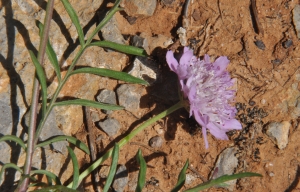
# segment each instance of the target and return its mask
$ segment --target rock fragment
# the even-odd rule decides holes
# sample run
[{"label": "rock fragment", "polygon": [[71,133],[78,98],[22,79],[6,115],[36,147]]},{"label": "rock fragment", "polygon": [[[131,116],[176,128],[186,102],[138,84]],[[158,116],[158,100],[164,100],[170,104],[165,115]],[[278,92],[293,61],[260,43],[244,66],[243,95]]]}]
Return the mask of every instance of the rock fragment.
[{"label": "rock fragment", "polygon": [[160,148],[161,147],[163,143],[163,139],[159,136],[156,136],[152,137],[149,141],[149,145],[154,148]]},{"label": "rock fragment", "polygon": [[128,180],[128,171],[125,165],[120,165],[117,170],[116,173],[114,180],[113,185],[112,185],[115,191],[118,192],[123,192],[126,186],[127,186]]},{"label": "rock fragment", "polygon": [[128,73],[133,76],[143,79],[149,83],[151,85],[155,83],[160,73],[159,69],[158,68],[158,64],[152,60],[144,57],[137,56],[134,61],[133,64],[132,68]]},{"label": "rock fragment", "polygon": [[110,20],[101,30],[102,35],[105,40],[121,44],[125,44],[126,42],[120,31],[118,27],[118,24],[114,16],[110,19]]},{"label": "rock fragment", "polygon": [[[116,95],[114,91],[106,89],[105,89],[100,92],[100,93],[96,98],[98,102],[106,103],[108,104],[112,104],[116,105],[117,103],[116,99]],[[103,112],[107,114],[111,114],[112,112],[111,110],[105,111],[107,110],[103,110]]]},{"label": "rock fragment", "polygon": [[272,122],[268,124],[265,128],[266,134],[269,136],[273,143],[277,145],[279,149],[283,149],[287,146],[288,142],[288,140],[289,130],[291,126],[290,122],[286,121],[283,121],[279,123],[277,122]]},{"label": "rock fragment", "polygon": [[[236,148],[232,147],[225,149],[219,156],[217,161],[213,170],[213,173],[210,179],[214,179],[227,174],[228,175],[230,175],[234,173],[234,171],[238,165],[238,160],[236,156],[235,158],[235,155],[237,152]],[[236,180],[232,180],[224,183],[228,185],[226,186],[219,186],[228,189],[229,191],[233,191],[236,183]]]},{"label": "rock fragment", "polygon": [[124,5],[125,3],[125,12],[130,16],[139,17],[145,17],[152,16],[156,8],[157,2],[156,0],[125,0]]},{"label": "rock fragment", "polygon": [[115,119],[111,118],[109,118],[103,121],[104,122],[99,122],[98,124],[101,129],[110,136],[112,136],[116,135],[121,127],[120,123]]},{"label": "rock fragment", "polygon": [[141,95],[143,90],[141,86],[138,85],[124,84],[117,89],[117,94],[119,102],[119,105],[124,106],[126,110],[135,114],[137,115],[139,114],[136,114],[139,108]]}]

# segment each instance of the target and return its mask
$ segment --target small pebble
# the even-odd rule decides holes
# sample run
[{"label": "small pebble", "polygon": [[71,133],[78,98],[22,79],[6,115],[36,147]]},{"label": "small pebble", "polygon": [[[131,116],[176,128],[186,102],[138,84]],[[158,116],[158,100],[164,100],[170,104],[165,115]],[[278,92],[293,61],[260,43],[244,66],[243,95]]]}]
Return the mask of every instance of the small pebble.
[{"label": "small pebble", "polygon": [[283,62],[279,59],[274,59],[276,60],[272,60],[271,63],[275,65],[278,65],[282,63]]},{"label": "small pebble", "polygon": [[163,139],[159,136],[154,136],[156,137],[152,137],[149,141],[149,145],[154,148],[160,148],[161,147],[163,143]]},{"label": "small pebble", "polygon": [[251,100],[250,99],[249,104],[250,106],[254,106],[256,103],[255,101]]},{"label": "small pebble", "polygon": [[293,21],[294,25],[297,35],[298,39],[300,39],[300,5],[296,5],[293,10]]},{"label": "small pebble", "polygon": [[254,42],[257,47],[262,50],[265,50],[265,43],[264,45],[263,41],[259,40],[257,40]]},{"label": "small pebble", "polygon": [[288,142],[288,140],[289,130],[291,126],[290,122],[286,121],[284,121],[279,123],[277,122],[272,122],[267,125],[265,129],[266,131],[266,133],[273,142],[274,143],[278,146],[278,148],[282,150],[283,149],[287,146]]},{"label": "small pebble", "polygon": [[283,43],[283,47],[287,49],[288,48],[293,45],[293,41],[289,39],[284,42]]},{"label": "small pebble", "polygon": [[116,135],[121,127],[120,123],[115,119],[113,119],[109,118],[102,122],[99,122],[98,124],[104,132],[108,134],[109,136],[113,136]]}]

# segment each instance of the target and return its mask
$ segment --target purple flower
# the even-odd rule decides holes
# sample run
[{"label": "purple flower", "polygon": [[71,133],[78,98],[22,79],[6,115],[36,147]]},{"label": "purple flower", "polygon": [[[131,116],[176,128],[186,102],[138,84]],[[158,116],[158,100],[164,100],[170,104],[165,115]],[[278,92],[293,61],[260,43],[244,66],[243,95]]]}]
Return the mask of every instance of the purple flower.
[{"label": "purple flower", "polygon": [[208,55],[204,55],[204,60],[201,60],[193,55],[193,51],[187,47],[184,47],[184,52],[179,62],[175,59],[172,51],[167,51],[166,58],[167,62],[171,70],[175,72],[178,76],[184,98],[188,99],[189,105],[190,116],[194,115],[195,119],[201,126],[206,148],[208,148],[208,144],[206,132],[209,128],[210,133],[219,139],[226,140],[228,139],[226,132],[235,129],[242,129],[240,122],[235,119],[235,117],[237,110],[232,104],[235,96],[235,90],[231,90],[234,82],[226,68],[230,62],[225,55],[220,57],[214,62],[212,64]]}]

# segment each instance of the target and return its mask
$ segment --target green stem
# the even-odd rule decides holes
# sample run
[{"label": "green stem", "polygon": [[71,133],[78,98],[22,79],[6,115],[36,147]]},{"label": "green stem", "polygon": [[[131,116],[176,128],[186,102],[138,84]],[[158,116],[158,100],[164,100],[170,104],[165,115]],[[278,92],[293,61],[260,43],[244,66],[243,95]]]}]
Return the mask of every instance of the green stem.
[{"label": "green stem", "polygon": [[[34,148],[35,144],[34,139],[34,132],[35,134],[37,120],[38,106],[39,93],[40,85],[37,79],[35,78],[32,95],[32,100],[30,112],[30,123],[28,131],[28,137],[26,155],[23,175],[27,176],[23,179],[25,180],[21,179],[18,187],[16,190],[20,192],[24,192],[27,191],[28,186],[29,182],[29,176],[31,169],[33,153],[34,153]],[[54,0],[49,0],[47,4],[45,20],[45,26],[42,33],[41,40],[37,57],[40,64],[42,65],[44,58],[50,27],[50,23],[52,18],[54,4]]]},{"label": "green stem", "polygon": [[[126,144],[135,136],[147,127],[162,118],[163,118],[177,110],[185,106],[185,101],[179,101],[179,102],[166,110],[162,112],[156,116],[148,120],[134,130],[124,138],[121,140],[120,140],[118,144],[120,148]],[[112,156],[112,149],[108,150],[103,156],[96,161],[89,167],[83,172],[80,174],[79,179],[79,183],[87,176],[96,168],[100,165],[107,159]],[[66,187],[70,188],[71,187],[73,183],[71,183]]]}]

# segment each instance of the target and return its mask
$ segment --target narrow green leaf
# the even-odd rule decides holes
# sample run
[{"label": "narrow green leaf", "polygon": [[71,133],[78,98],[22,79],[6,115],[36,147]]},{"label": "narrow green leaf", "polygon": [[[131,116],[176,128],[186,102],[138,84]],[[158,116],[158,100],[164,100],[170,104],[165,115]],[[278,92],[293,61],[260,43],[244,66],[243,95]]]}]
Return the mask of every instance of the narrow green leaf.
[{"label": "narrow green leaf", "polygon": [[112,42],[106,41],[97,41],[89,44],[89,46],[98,46],[108,48],[124,53],[134,55],[141,56],[145,57],[148,56],[145,50],[137,47],[126,45],[124,45]]},{"label": "narrow green leaf", "polygon": [[108,191],[111,184],[115,175],[118,162],[119,154],[119,145],[117,144],[115,144],[113,149],[112,156],[112,161],[109,173],[104,187],[103,192],[107,192]]},{"label": "narrow green leaf", "polygon": [[26,147],[24,142],[19,138],[13,135],[6,135],[1,137],[0,138],[0,142],[5,141],[13,141],[20,145],[26,152]]},{"label": "narrow green leaf", "polygon": [[43,147],[52,143],[60,141],[67,141],[73,144],[77,147],[83,151],[88,154],[90,154],[88,147],[82,142],[79,140],[73,137],[69,136],[61,135],[63,136],[57,136],[48,140],[44,141],[43,142],[36,145],[36,147]]},{"label": "narrow green leaf", "polygon": [[34,190],[34,192],[78,192],[77,190],[71,189],[62,185],[54,185],[56,186],[47,187],[42,189]]},{"label": "narrow green leaf", "polygon": [[185,183],[186,177],[186,171],[189,165],[189,160],[187,160],[178,177],[178,180],[176,186],[170,191],[172,192],[176,192],[180,190]]},{"label": "narrow green leaf", "polygon": [[101,76],[113,78],[119,80],[120,80],[131,83],[141,84],[145,85],[149,85],[147,81],[141,79],[128,74],[128,73],[111,70],[107,69],[99,68],[88,67],[84,67],[84,68],[77,69],[73,71],[70,75],[72,75],[82,73],[87,73]]},{"label": "narrow green leaf", "polygon": [[70,156],[72,160],[73,168],[73,180],[72,189],[76,189],[77,188],[79,183],[78,184],[79,178],[79,167],[78,162],[76,156],[74,152],[71,148],[67,146],[68,151]]},{"label": "narrow green leaf", "polygon": [[106,110],[119,110],[124,109],[124,107],[116,105],[108,104],[106,104],[89,100],[81,99],[73,99],[75,100],[70,100],[62,101],[54,103],[54,106],[58,106],[73,105],[78,105],[92,107],[98,108]]},{"label": "narrow green leaf", "polygon": [[[52,65],[55,71],[59,82],[61,81],[61,77],[60,68],[57,58],[57,56],[54,50],[51,45],[49,39],[46,46],[46,53],[50,62]],[[38,21],[37,22],[38,28],[40,29],[39,33],[41,37],[43,28],[44,27],[42,23]]]},{"label": "narrow green leaf", "polygon": [[137,162],[138,162],[140,166],[140,170],[139,172],[137,186],[135,191],[138,192],[142,192],[142,190],[145,184],[146,176],[146,171],[147,167],[146,162],[142,155],[141,149],[139,149],[136,155]]},{"label": "narrow green leaf", "polygon": [[46,111],[47,103],[47,88],[46,77],[43,68],[39,62],[38,61],[34,54],[31,50],[29,50],[30,56],[36,69],[36,72],[41,86],[42,94],[42,111],[43,115],[42,115],[43,117]]},{"label": "narrow green leaf", "polygon": [[214,186],[217,185],[221,184],[228,181],[242,178],[247,177],[262,177],[262,175],[257,173],[247,172],[243,172],[245,173],[241,173],[230,175],[224,175],[218,178],[211,180],[210,180],[206,182],[196,186],[196,187],[187,190],[184,192],[198,192],[198,191],[206,189]]},{"label": "narrow green leaf", "polygon": [[22,168],[19,168],[16,164],[12,163],[6,163],[8,164],[4,164],[1,169],[0,174],[0,184],[2,180],[2,178],[4,173],[7,168],[12,168],[20,172],[21,173],[23,173],[21,169]]},{"label": "narrow green leaf", "polygon": [[71,5],[68,0],[61,0],[68,14],[76,28],[81,46],[84,46],[85,42],[84,41],[84,36],[83,31],[80,25],[78,17],[75,11]]},{"label": "narrow green leaf", "polygon": [[98,24],[96,28],[92,33],[89,38],[88,37],[87,44],[88,44],[92,41],[93,37],[98,33],[113,16],[117,11],[123,10],[123,9],[118,7],[120,3],[121,0],[116,0],[114,5],[102,21]]},{"label": "narrow green leaf", "polygon": [[46,170],[33,170],[29,173],[32,175],[38,174],[45,175],[50,178],[55,181],[56,185],[61,185],[61,181],[60,181],[59,177],[54,174],[53,173]]}]

